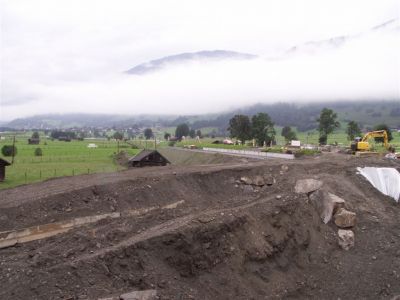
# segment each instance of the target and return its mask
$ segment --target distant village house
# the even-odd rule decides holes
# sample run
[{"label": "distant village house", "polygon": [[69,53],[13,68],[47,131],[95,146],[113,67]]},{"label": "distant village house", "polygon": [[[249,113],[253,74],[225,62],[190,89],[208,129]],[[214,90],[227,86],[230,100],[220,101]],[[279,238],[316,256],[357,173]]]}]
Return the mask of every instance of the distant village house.
[{"label": "distant village house", "polygon": [[71,138],[70,138],[66,136],[62,136],[57,139],[60,141],[71,142]]},{"label": "distant village house", "polygon": [[40,139],[38,138],[29,138],[28,140],[28,144],[31,145],[38,145],[40,143]]}]

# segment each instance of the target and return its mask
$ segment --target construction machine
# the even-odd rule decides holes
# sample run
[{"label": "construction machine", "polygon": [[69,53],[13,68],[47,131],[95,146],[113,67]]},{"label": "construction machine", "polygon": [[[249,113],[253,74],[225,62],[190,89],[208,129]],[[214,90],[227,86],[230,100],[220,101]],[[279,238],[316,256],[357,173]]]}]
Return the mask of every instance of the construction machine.
[{"label": "construction machine", "polygon": [[354,153],[357,152],[361,152],[370,151],[371,149],[370,145],[368,141],[371,138],[375,138],[380,137],[378,138],[383,138],[383,143],[386,149],[390,148],[389,147],[388,140],[388,136],[386,130],[379,130],[377,131],[372,131],[365,134],[362,138],[358,137],[353,141],[351,145],[351,149]]}]

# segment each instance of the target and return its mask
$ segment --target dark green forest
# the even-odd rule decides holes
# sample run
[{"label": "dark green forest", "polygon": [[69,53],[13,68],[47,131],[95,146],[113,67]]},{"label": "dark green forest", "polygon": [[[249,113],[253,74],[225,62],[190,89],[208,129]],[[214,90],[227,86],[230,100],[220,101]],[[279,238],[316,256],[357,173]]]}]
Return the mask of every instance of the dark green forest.
[{"label": "dark green forest", "polygon": [[250,116],[259,113],[268,113],[276,126],[291,126],[300,131],[305,131],[318,128],[317,119],[321,111],[325,107],[332,109],[337,113],[339,122],[344,123],[351,121],[357,122],[362,129],[371,129],[377,124],[384,123],[393,128],[400,128],[400,101],[385,101],[354,101],[326,102],[303,104],[284,103],[266,104],[258,104],[225,112],[199,115],[138,115],[133,112],[129,115],[72,114],[56,115],[46,115],[17,119],[1,125],[4,127],[17,129],[48,128],[62,128],[81,127],[122,128],[165,127],[175,127],[179,124],[186,123],[194,130],[206,127],[215,127],[219,133],[226,133],[230,119],[237,114],[242,114]]}]

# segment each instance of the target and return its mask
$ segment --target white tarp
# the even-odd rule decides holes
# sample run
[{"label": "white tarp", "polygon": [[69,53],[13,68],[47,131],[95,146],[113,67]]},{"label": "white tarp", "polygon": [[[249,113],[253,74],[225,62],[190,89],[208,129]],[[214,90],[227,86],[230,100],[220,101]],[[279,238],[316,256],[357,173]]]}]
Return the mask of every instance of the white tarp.
[{"label": "white tarp", "polygon": [[362,175],[377,189],[384,194],[393,198],[398,202],[400,197],[400,173],[396,169],[392,168],[384,168],[368,167],[360,168],[360,167],[356,169],[360,172],[361,176]]}]

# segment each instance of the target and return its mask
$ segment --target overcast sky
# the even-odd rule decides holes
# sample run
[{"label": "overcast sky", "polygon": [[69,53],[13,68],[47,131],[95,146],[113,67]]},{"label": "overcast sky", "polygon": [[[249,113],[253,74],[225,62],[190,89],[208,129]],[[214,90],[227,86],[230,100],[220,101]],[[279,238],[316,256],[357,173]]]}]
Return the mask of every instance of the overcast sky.
[{"label": "overcast sky", "polygon": [[[400,69],[399,20],[400,8],[398,0],[336,0],[332,1],[310,0],[211,1],[171,0],[150,1],[52,0],[0,0],[1,20],[1,86],[0,121],[26,116],[48,113],[82,112],[127,114],[156,113],[192,114],[220,111],[258,102],[288,101],[293,102],[357,99],[399,99]],[[259,55],[257,60],[239,61],[203,62],[169,66],[161,71],[142,76],[129,75],[123,72],[138,64],[169,55],[215,49],[243,52]],[[310,41],[320,41],[337,36],[348,36],[346,42],[338,46],[327,44],[304,44]],[[287,55],[286,50],[294,46],[300,46],[295,54]],[[375,30],[371,28],[394,19],[388,26]]]}]

